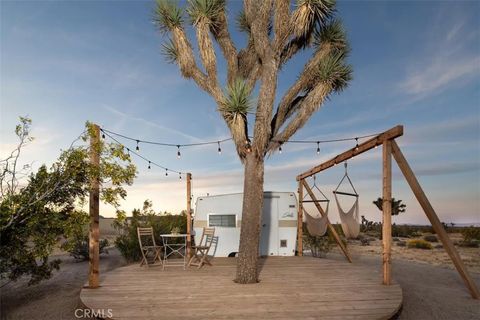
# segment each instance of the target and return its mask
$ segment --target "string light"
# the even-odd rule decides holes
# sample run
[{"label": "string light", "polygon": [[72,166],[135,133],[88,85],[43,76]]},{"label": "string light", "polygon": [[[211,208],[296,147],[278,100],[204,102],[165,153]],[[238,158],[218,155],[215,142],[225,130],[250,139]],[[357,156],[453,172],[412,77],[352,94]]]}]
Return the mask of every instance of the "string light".
[{"label": "string light", "polygon": [[[108,132],[105,132],[105,135],[118,144],[122,149],[122,150],[127,149],[128,155],[129,156],[131,156],[131,153],[136,156],[149,163],[147,167],[150,170],[152,166],[153,165],[160,168],[165,170],[165,175],[168,176],[168,172],[169,170],[173,172],[177,173],[181,176],[182,172],[169,169],[150,160],[138,153],[132,150],[131,150],[109,134]],[[116,150],[112,146],[112,151]],[[139,139],[138,142],[142,142]],[[99,129],[102,130],[103,133],[103,129]],[[136,141],[138,140],[133,140]]]},{"label": "string light", "polygon": [[102,139],[105,139],[105,135],[106,134],[102,133]]},{"label": "string light", "polygon": [[282,143],[280,143],[279,149],[279,153],[282,154]]},{"label": "string light", "polygon": [[[136,142],[137,145],[136,150],[139,151],[139,143],[159,145],[160,146],[177,147],[177,157],[181,158],[180,147],[202,146],[204,145],[217,144],[218,148],[217,149],[218,153],[221,154],[221,148],[220,143],[228,141],[233,140],[233,138],[228,138],[221,140],[198,142],[199,143],[177,144],[160,142],[137,139],[102,128],[99,129],[103,132],[108,133],[113,135]],[[355,150],[358,151],[359,150],[358,141],[360,139],[373,137],[378,135],[378,133],[361,136],[344,138],[325,140],[290,140],[286,141],[273,139],[272,142],[276,142],[282,145],[286,143],[317,144],[317,154],[319,154],[320,148],[319,143],[325,143],[340,142],[356,140]],[[251,142],[248,137],[244,146],[247,153],[252,152]],[[280,145],[279,152],[282,148]]]},{"label": "string light", "polygon": [[179,175],[179,180],[182,180],[182,177],[180,172]]}]

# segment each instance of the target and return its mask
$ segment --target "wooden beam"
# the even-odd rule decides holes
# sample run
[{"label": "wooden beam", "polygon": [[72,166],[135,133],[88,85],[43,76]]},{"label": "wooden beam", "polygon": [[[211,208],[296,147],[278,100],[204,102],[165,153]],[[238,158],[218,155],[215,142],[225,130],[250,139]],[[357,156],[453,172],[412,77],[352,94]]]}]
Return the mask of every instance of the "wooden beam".
[{"label": "wooden beam", "polygon": [[393,155],[399,167],[424,211],[437,235],[442,242],[443,246],[449,255],[457,270],[464,281],[471,294],[474,299],[480,299],[480,293],[475,283],[471,277],[461,258],[435,212],[408,163],[395,141],[392,141],[392,147]]},{"label": "wooden beam", "polygon": [[299,256],[303,256],[303,203],[302,205],[303,199],[303,186],[301,180],[298,184],[298,198],[299,196],[298,203],[297,224],[297,255]]},{"label": "wooden beam", "polygon": [[187,214],[187,246],[186,251],[187,257],[190,257],[191,253],[191,229],[192,225],[191,210],[191,180],[192,176],[191,173],[187,173],[186,176],[186,186],[187,190],[186,194],[187,202],[187,210],[186,208]]},{"label": "wooden beam", "polygon": [[382,234],[383,254],[382,258],[383,262],[383,284],[387,285],[391,285],[391,253],[392,231],[391,221],[392,209],[391,202],[392,204],[392,181],[391,158],[391,140],[386,140],[383,144],[383,213]]},{"label": "wooden beam", "polygon": [[[96,176],[91,176],[90,183],[89,208],[90,221],[89,232],[89,288],[99,288],[99,178],[97,174]],[[101,148],[100,141],[100,130],[99,126],[94,124],[92,135],[90,138],[90,162],[92,166],[98,169],[100,162],[100,152]],[[95,169],[94,172],[98,172]]]},{"label": "wooden beam", "polygon": [[[327,225],[330,231],[333,235],[337,243],[341,249],[347,259],[351,264],[352,262],[349,252],[342,242],[337,232],[327,217]],[[317,209],[323,217],[327,216],[323,209],[318,203],[315,195],[311,189],[305,181],[306,180],[300,180],[301,184],[304,186],[308,193],[311,199],[315,201],[314,203]]]},{"label": "wooden beam", "polygon": [[383,144],[384,141],[393,139],[403,135],[403,125],[398,125],[364,142],[359,144],[358,146],[348,150],[325,162],[297,176],[295,180],[299,181],[331,167],[336,164],[340,163],[376,147]]}]

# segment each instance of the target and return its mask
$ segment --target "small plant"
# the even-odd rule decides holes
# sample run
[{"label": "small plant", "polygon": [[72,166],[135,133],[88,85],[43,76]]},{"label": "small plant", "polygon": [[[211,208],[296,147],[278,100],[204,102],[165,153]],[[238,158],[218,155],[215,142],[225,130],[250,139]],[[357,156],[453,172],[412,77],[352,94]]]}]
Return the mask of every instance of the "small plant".
[{"label": "small plant", "polygon": [[171,229],[171,234],[176,235],[180,233],[180,229],[179,227],[175,227]]},{"label": "small plant", "polygon": [[400,241],[396,242],[397,244],[397,246],[401,247],[405,247],[406,246],[406,242],[404,241]]},{"label": "small plant", "polygon": [[438,242],[438,238],[434,235],[426,235],[422,238],[426,241],[431,242]]},{"label": "small plant", "polygon": [[408,248],[414,248],[430,250],[434,248],[433,247],[430,242],[428,242],[422,239],[415,239],[413,240],[409,240],[407,243]]}]

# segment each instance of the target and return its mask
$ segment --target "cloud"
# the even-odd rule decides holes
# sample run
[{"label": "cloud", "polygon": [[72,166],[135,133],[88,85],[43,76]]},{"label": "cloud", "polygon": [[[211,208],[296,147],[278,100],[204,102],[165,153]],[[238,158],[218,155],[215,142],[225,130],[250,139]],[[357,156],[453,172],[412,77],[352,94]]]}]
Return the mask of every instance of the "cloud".
[{"label": "cloud", "polygon": [[420,98],[437,93],[446,88],[470,81],[480,74],[480,58],[478,48],[478,30],[474,29],[473,31],[466,27],[467,23],[477,25],[474,21],[476,17],[464,12],[451,11],[443,9],[439,13],[436,20],[426,29],[416,51],[412,50],[411,63],[406,67],[410,70],[404,80],[400,82],[399,89],[410,95]]},{"label": "cloud", "polygon": [[139,122],[141,124],[149,126],[158,129],[162,130],[169,133],[187,138],[189,141],[198,142],[202,141],[199,138],[186,134],[185,133],[169,127],[161,125],[145,119],[141,117],[134,116],[121,111],[108,105],[103,105],[102,108],[114,114],[119,117],[123,124],[126,120]]},{"label": "cloud", "polygon": [[480,74],[480,57],[476,56],[474,57],[469,57],[457,60],[453,57],[444,57],[434,60],[434,62],[428,66],[409,75],[400,85],[401,89],[412,95],[425,95],[454,84],[460,80],[470,76],[475,76]]}]

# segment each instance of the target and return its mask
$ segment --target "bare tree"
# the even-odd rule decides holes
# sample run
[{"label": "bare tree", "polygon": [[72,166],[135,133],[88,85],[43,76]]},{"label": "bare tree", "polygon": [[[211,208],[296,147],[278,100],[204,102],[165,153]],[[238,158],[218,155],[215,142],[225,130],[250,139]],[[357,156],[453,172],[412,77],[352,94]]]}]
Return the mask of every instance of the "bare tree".
[{"label": "bare tree", "polygon": [[[339,20],[334,19],[335,0],[297,0],[294,7],[289,0],[244,0],[243,11],[238,14],[237,27],[249,37],[246,47],[238,51],[231,37],[227,21],[225,0],[189,0],[185,12],[172,0],[157,0],[154,19],[160,30],[170,37],[164,44],[164,53],[169,61],[178,65],[182,75],[192,80],[213,98],[232,135],[240,159],[244,165],[244,193],[241,232],[236,280],[240,283],[253,283],[258,281],[257,265],[258,261],[261,218],[263,203],[264,158],[293,136],[333,92],[338,92],[345,88],[351,78],[352,69],[345,61],[348,51],[348,45],[343,27]],[[284,94],[279,103],[275,103],[278,76],[283,66],[299,52],[306,49],[311,49],[312,54],[297,79]],[[227,83],[223,85],[219,83],[214,40],[218,46],[227,64]],[[203,68],[197,63],[195,53],[185,31],[186,17],[196,32],[199,59]],[[249,120],[246,114],[250,112],[254,113],[253,133],[249,133]],[[253,104],[251,94],[257,87],[258,91],[257,103]]]}]

